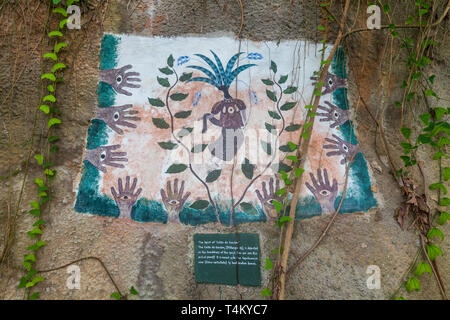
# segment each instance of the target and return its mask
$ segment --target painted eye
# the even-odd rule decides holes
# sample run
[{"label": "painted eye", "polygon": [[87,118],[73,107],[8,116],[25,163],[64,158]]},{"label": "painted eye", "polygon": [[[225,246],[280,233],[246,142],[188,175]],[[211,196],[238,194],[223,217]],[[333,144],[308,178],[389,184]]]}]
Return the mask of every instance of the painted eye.
[{"label": "painted eye", "polygon": [[337,111],[335,111],[334,114],[334,116],[336,119],[339,118],[339,115]]},{"label": "painted eye", "polygon": [[114,121],[118,121],[119,119],[119,112],[116,112],[116,114],[115,112],[113,116],[114,120]]},{"label": "painted eye", "polygon": [[170,203],[169,204],[174,206],[179,204],[179,201],[177,200],[172,200],[168,202]]},{"label": "painted eye", "polygon": [[234,114],[235,109],[233,107],[229,107],[228,109],[228,113],[232,114],[233,112]]},{"label": "painted eye", "polygon": [[126,196],[123,196],[124,201],[125,200],[129,199],[128,196],[124,195]]},{"label": "painted eye", "polygon": [[344,145],[343,146],[344,151],[348,152],[349,149],[348,146]]},{"label": "painted eye", "polygon": [[122,81],[122,78],[123,77],[119,76],[116,78],[116,81],[119,85]]},{"label": "painted eye", "polygon": [[329,81],[328,79],[328,83],[331,87],[333,85],[333,81],[330,79]]},{"label": "painted eye", "polygon": [[324,190],[320,191],[320,193],[322,196],[326,196],[330,195],[330,192],[327,190]]},{"label": "painted eye", "polygon": [[225,106],[222,110],[222,113],[226,114],[227,113],[227,109]]},{"label": "painted eye", "polygon": [[106,151],[103,151],[100,156],[101,161],[102,160],[105,160],[106,158]]}]

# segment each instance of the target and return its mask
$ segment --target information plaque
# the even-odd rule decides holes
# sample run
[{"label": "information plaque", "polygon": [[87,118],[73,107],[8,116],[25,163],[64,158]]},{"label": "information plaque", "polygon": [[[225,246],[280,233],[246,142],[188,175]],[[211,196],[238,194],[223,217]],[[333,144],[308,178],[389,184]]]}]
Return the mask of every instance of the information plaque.
[{"label": "information plaque", "polygon": [[235,285],[239,284],[246,286],[259,286],[261,281],[260,268],[260,257],[259,234],[240,233],[238,234],[194,234],[194,240],[195,262],[195,278],[198,283],[205,283]]}]

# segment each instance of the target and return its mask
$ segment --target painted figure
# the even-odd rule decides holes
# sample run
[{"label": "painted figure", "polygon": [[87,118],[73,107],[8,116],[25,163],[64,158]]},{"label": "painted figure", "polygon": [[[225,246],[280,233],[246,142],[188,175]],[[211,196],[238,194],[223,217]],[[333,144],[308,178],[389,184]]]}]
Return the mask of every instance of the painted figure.
[{"label": "painted figure", "polygon": [[[216,54],[211,50],[216,62],[201,54],[195,54],[202,59],[211,67],[212,71],[200,66],[187,66],[203,72],[207,77],[194,77],[186,82],[196,81],[210,84],[214,86],[223,93],[224,99],[215,103],[210,112],[203,115],[203,128],[202,132],[206,133],[209,122],[222,128],[222,135],[214,142],[208,145],[211,154],[220,159],[226,161],[232,160],[243,142],[244,138],[242,130],[246,121],[246,116],[245,112],[246,106],[242,100],[234,98],[230,95],[229,90],[230,85],[236,78],[239,73],[250,67],[255,66],[255,64],[247,64],[237,67],[233,70],[235,64],[242,52],[234,55],[228,62],[225,69]],[[219,119],[215,118],[219,115]]]},{"label": "painted figure", "polygon": [[335,156],[341,156],[345,157],[339,163],[343,165],[348,161],[352,159],[353,155],[359,152],[359,148],[358,146],[345,141],[338,137],[338,136],[334,134],[332,135],[335,140],[327,138],[324,139],[331,144],[324,145],[322,149],[334,149],[334,151],[327,152],[326,154],[328,157]]},{"label": "painted figure", "polygon": [[118,207],[120,212],[119,218],[131,218],[131,211],[133,206],[137,201],[139,196],[142,191],[142,187],[135,191],[137,183],[137,178],[134,178],[131,187],[130,184],[130,176],[126,177],[125,187],[123,187],[122,180],[120,177],[118,180],[118,193],[113,186],[111,188],[111,192]]},{"label": "painted figure", "polygon": [[260,190],[256,190],[256,194],[261,203],[264,212],[266,216],[267,220],[278,220],[278,214],[273,203],[274,200],[282,203],[282,196],[276,194],[277,191],[280,190],[280,182],[277,178],[275,189],[274,186],[274,179],[270,177],[269,184],[269,192],[267,192],[266,183],[267,182],[263,182],[261,187],[263,194],[262,196]]},{"label": "painted figure", "polygon": [[180,212],[191,193],[187,191],[183,196],[184,190],[185,181],[181,181],[180,189],[178,189],[178,179],[175,179],[173,185],[173,190],[172,192],[171,182],[167,180],[166,190],[162,189],[160,191],[163,203],[168,213],[168,222],[179,222],[179,212]]},{"label": "painted figure", "polygon": [[112,152],[118,149],[122,146],[119,144],[115,145],[107,146],[101,146],[97,148],[93,149],[86,150],[86,155],[85,160],[89,161],[93,165],[99,170],[106,174],[108,168],[105,166],[110,166],[120,168],[124,168],[124,165],[116,162],[126,162],[129,160],[126,158],[127,152]]},{"label": "painted figure", "polygon": [[322,174],[322,170],[318,168],[317,173],[317,180],[311,172],[310,175],[312,185],[307,182],[305,184],[306,186],[311,192],[319,203],[322,210],[322,215],[328,215],[335,212],[334,204],[337,196],[338,188],[338,184],[336,179],[333,179],[332,183],[330,183],[328,175],[327,169],[323,169],[323,177]]},{"label": "painted figure", "polygon": [[[328,71],[326,76],[325,76],[322,94],[324,95],[327,94],[331,93],[340,88],[345,87],[346,87],[347,83],[346,84],[346,79],[341,78],[329,72]],[[309,78],[312,80],[315,80],[316,82],[313,83],[315,86],[317,82],[318,77],[314,77]]]},{"label": "painted figure", "polygon": [[347,110],[342,109],[334,105],[327,101],[324,102],[329,106],[327,107],[320,105],[317,108],[325,112],[317,112],[317,116],[322,117],[319,121],[322,122],[333,122],[330,124],[330,128],[334,128],[343,124],[347,122],[348,120]]},{"label": "painted figure", "polygon": [[132,116],[138,114],[138,110],[127,110],[133,107],[130,103],[122,106],[113,106],[105,108],[98,108],[96,118],[101,120],[105,122],[112,130],[121,135],[125,132],[118,126],[123,126],[131,128],[137,128],[137,126],[129,121],[140,121],[142,118]]},{"label": "painted figure", "polygon": [[131,83],[129,82],[141,82],[141,79],[137,77],[140,75],[138,72],[125,72],[133,67],[131,65],[127,65],[118,69],[114,69],[100,70],[99,75],[100,73],[100,80],[104,82],[109,84],[117,93],[126,95],[131,97],[132,93],[123,89],[124,87],[133,88],[140,88],[140,85]]}]

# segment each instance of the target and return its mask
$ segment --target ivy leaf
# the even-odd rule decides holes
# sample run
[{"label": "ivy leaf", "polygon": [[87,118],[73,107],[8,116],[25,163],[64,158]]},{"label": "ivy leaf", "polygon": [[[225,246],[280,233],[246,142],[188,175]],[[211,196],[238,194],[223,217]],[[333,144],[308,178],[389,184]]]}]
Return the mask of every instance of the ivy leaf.
[{"label": "ivy leaf", "polygon": [[417,266],[415,271],[415,275],[417,276],[421,276],[423,273],[427,272],[431,275],[432,274],[432,270],[430,266],[427,262],[420,262]]},{"label": "ivy leaf", "polygon": [[32,294],[31,294],[28,299],[29,300],[34,300],[38,299],[40,292],[36,292]]},{"label": "ivy leaf", "polygon": [[208,174],[205,180],[207,183],[211,183],[215,181],[220,177],[222,170],[220,169],[216,170],[214,170],[208,173]]},{"label": "ivy leaf", "polygon": [[209,206],[209,201],[203,200],[198,200],[189,206],[189,207],[193,209],[199,210],[203,210]]},{"label": "ivy leaf", "polygon": [[139,294],[135,288],[133,287],[135,286],[131,286],[130,290],[130,294],[134,295],[138,295]]},{"label": "ivy leaf", "polygon": [[286,222],[291,221],[292,221],[292,218],[289,216],[282,216],[277,222],[276,220],[276,224],[281,228]]},{"label": "ivy leaf", "polygon": [[274,101],[272,102],[277,102],[277,98],[274,92],[266,89],[266,93],[270,100]]},{"label": "ivy leaf", "polygon": [[271,144],[264,141],[261,141],[261,144],[264,151],[269,155],[273,154],[272,153],[272,149]]},{"label": "ivy leaf", "polygon": [[177,148],[178,146],[178,144],[173,143],[170,141],[166,142],[158,142],[159,146],[164,149],[168,150],[172,150]]},{"label": "ivy leaf", "polygon": [[179,80],[182,82],[184,82],[191,79],[193,74],[192,72],[190,73],[184,73],[180,76]]},{"label": "ivy leaf", "polygon": [[[55,51],[57,54],[63,47],[67,47],[67,43],[61,42],[62,43],[57,43],[55,46],[54,52]],[[55,59],[54,59],[55,61],[57,60]]]},{"label": "ivy leaf", "polygon": [[278,172],[281,173],[282,171],[286,172],[290,172],[292,169],[292,167],[288,165],[283,162],[278,163],[273,165],[273,170]]},{"label": "ivy leaf", "polygon": [[301,168],[297,168],[295,171],[295,175],[297,178],[301,176],[304,172],[305,170]]},{"label": "ivy leaf", "polygon": [[268,79],[261,79],[261,80],[265,85],[269,85],[269,86],[274,84],[274,82],[272,80]]},{"label": "ivy leaf", "polygon": [[169,75],[173,74],[173,72],[170,68],[166,67],[164,68],[159,68],[159,71],[167,75]]},{"label": "ivy leaf", "polygon": [[285,76],[281,76],[278,82],[280,84],[282,84],[286,82],[288,78],[288,75],[283,75]]},{"label": "ivy leaf", "polygon": [[43,156],[41,154],[37,154],[33,157],[37,160],[38,164],[38,165],[42,165],[43,163]]},{"label": "ivy leaf", "polygon": [[427,252],[429,257],[431,261],[434,261],[438,255],[443,255],[443,253],[440,247],[434,244],[430,244],[428,245],[427,246]]},{"label": "ivy leaf", "polygon": [[168,123],[162,118],[152,118],[152,121],[155,126],[160,129],[166,129],[170,127]]},{"label": "ivy leaf", "polygon": [[168,57],[167,62],[167,64],[171,67],[173,67],[174,61],[173,55],[172,54]]},{"label": "ivy leaf", "polygon": [[432,237],[437,236],[441,238],[441,240],[444,240],[444,235],[440,229],[434,227],[430,229],[427,235],[428,239],[432,240]]},{"label": "ivy leaf", "polygon": [[207,144],[199,144],[192,147],[191,152],[194,153],[199,153],[204,151],[207,146]]},{"label": "ivy leaf", "polygon": [[111,298],[118,300],[122,299],[121,298],[120,294],[117,292],[115,292],[111,294],[110,297]]},{"label": "ivy leaf", "polygon": [[297,91],[297,87],[294,87],[292,86],[287,88],[282,92],[286,94],[291,94]]},{"label": "ivy leaf", "polygon": [[192,112],[192,111],[188,110],[190,111],[182,111],[175,113],[174,117],[177,118],[179,118],[184,119],[190,116]]},{"label": "ivy leaf", "polygon": [[272,261],[268,258],[266,258],[266,261],[265,270],[268,270],[272,269],[273,265]]},{"label": "ivy leaf", "polygon": [[436,118],[439,122],[442,118],[447,112],[447,110],[441,107],[438,107],[433,109],[435,113],[436,117]]},{"label": "ivy leaf", "polygon": [[60,119],[56,118],[51,118],[48,122],[48,128],[52,127],[54,125],[60,124],[63,122]]},{"label": "ivy leaf", "polygon": [[43,102],[49,101],[54,103],[55,101],[56,103],[56,98],[52,95],[48,95],[43,98]]},{"label": "ivy leaf", "polygon": [[424,125],[428,125],[429,123],[430,117],[431,119],[431,114],[429,113],[425,113],[419,116],[419,117],[422,122]]},{"label": "ivy leaf", "polygon": [[291,109],[296,106],[297,102],[287,102],[281,106],[280,109],[283,111],[287,111]]},{"label": "ivy leaf", "polygon": [[63,27],[67,24],[68,20],[69,19],[64,19],[60,21],[59,24],[59,29],[63,29]]},{"label": "ivy leaf", "polygon": [[58,59],[56,54],[51,52],[49,53],[47,53],[43,55],[43,58],[47,58],[52,59],[52,60],[57,61],[57,59]]},{"label": "ivy leaf", "polygon": [[405,139],[409,139],[411,134],[411,129],[407,127],[402,127],[400,130],[402,134],[405,138]]},{"label": "ivy leaf", "polygon": [[54,74],[50,73],[45,73],[47,74],[43,74],[41,77],[41,79],[47,79],[54,82],[56,81],[56,78]]},{"label": "ivy leaf", "polygon": [[438,223],[441,225],[444,225],[449,219],[450,221],[450,214],[444,211],[445,212],[441,212],[441,214],[440,214]]},{"label": "ivy leaf", "polygon": [[273,204],[276,211],[277,212],[279,213],[282,209],[283,206],[282,203],[279,202],[275,200],[273,200],[272,203]]},{"label": "ivy leaf", "polygon": [[285,144],[287,145],[283,145],[279,147],[279,150],[283,152],[291,152],[291,150],[289,146],[290,145]]},{"label": "ivy leaf", "polygon": [[63,69],[68,67],[63,63],[58,63],[54,65],[52,69],[53,74],[54,73],[58,70]]},{"label": "ivy leaf", "polygon": [[48,36],[48,37],[59,36],[57,37],[61,37],[64,35],[59,31],[53,31],[49,33]]},{"label": "ivy leaf", "polygon": [[445,167],[443,170],[443,177],[444,181],[448,181],[450,178],[450,167]]},{"label": "ivy leaf", "polygon": [[170,87],[170,82],[169,84],[168,78],[165,78],[157,77],[157,80],[160,85],[164,87]]},{"label": "ivy leaf", "polygon": [[268,112],[270,117],[274,119],[279,120],[281,119],[281,116],[276,112],[271,111],[269,110]]},{"label": "ivy leaf", "polygon": [[246,178],[250,180],[253,178],[255,166],[252,163],[251,165],[249,161],[246,157],[243,164],[242,162],[241,168],[243,173]]},{"label": "ivy leaf", "polygon": [[179,173],[184,171],[188,168],[187,167],[185,164],[172,164],[166,171],[166,173],[174,174],[175,173]]},{"label": "ivy leaf", "polygon": [[179,93],[175,93],[171,95],[170,98],[175,101],[181,101],[185,99],[189,94]]},{"label": "ivy leaf", "polygon": [[411,277],[407,282],[405,285],[406,289],[409,293],[413,291],[413,290],[420,291],[420,282],[417,278],[413,277]]},{"label": "ivy leaf", "polygon": [[164,107],[165,105],[165,103],[163,101],[158,98],[148,98],[149,103],[153,106],[158,107]]},{"label": "ivy leaf", "polygon": [[445,186],[441,183],[434,183],[429,186],[429,189],[432,190],[438,189],[442,190],[442,191],[445,196],[447,194],[447,190]]},{"label": "ivy leaf", "polygon": [[267,296],[272,296],[272,293],[270,289],[269,288],[265,288],[265,289],[261,291],[261,295],[262,297]]},{"label": "ivy leaf", "polygon": [[292,125],[291,125],[285,128],[286,131],[289,132],[293,132],[299,130],[301,127],[301,125],[297,124],[296,125],[294,124]]},{"label": "ivy leaf", "polygon": [[252,215],[257,215],[258,213],[258,212],[254,206],[253,205],[253,204],[245,202],[241,202],[240,204],[240,208],[246,213]]}]

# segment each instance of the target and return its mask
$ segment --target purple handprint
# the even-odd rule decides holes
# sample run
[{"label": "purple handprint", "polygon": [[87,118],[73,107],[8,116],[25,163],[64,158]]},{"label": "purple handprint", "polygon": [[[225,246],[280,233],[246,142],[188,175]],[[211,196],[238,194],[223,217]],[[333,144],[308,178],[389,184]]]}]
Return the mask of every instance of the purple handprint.
[{"label": "purple handprint", "polygon": [[139,82],[142,80],[137,76],[141,75],[137,72],[125,72],[133,67],[132,65],[127,65],[118,69],[114,69],[100,70],[100,80],[111,85],[114,90],[118,93],[130,96],[133,94],[123,89],[124,87],[133,88],[140,88],[140,84],[133,84],[129,82]]},{"label": "purple handprint", "polygon": [[142,188],[139,188],[135,193],[135,189],[137,184],[137,178],[134,178],[131,187],[130,184],[130,176],[127,176],[126,179],[125,188],[123,188],[122,181],[121,177],[118,180],[118,194],[113,186],[111,188],[111,192],[117,205],[119,209],[120,213],[119,218],[131,218],[131,211],[133,206],[136,202],[139,196],[142,191]]},{"label": "purple handprint", "polygon": [[313,185],[312,187],[307,181],[305,184],[306,186],[311,192],[319,203],[322,210],[322,215],[332,214],[335,210],[334,205],[337,195],[338,189],[338,184],[336,179],[333,179],[333,183],[331,184],[328,176],[327,169],[323,169],[323,177],[322,174],[321,169],[317,169],[317,181],[312,173],[310,173],[311,181]]},{"label": "purple handprint", "polygon": [[336,106],[327,101],[324,102],[329,106],[327,107],[319,105],[318,109],[325,111],[324,113],[320,112],[317,113],[317,116],[324,117],[319,120],[321,122],[333,122],[330,126],[330,128],[335,128],[333,127],[339,126],[347,122],[348,118],[347,111]]},{"label": "purple handprint", "polygon": [[269,184],[269,194],[267,191],[266,182],[262,182],[262,188],[263,195],[261,195],[260,191],[256,190],[257,196],[261,203],[264,212],[269,220],[274,220],[278,219],[278,214],[273,203],[274,200],[282,203],[282,196],[275,193],[280,189],[280,182],[277,178],[275,189],[274,188],[274,179],[270,177]]},{"label": "purple handprint", "polygon": [[105,173],[107,172],[106,166],[110,166],[120,168],[124,168],[124,164],[115,163],[118,162],[126,162],[129,160],[126,158],[127,152],[112,152],[118,149],[122,146],[119,144],[116,145],[106,146],[102,146],[95,149],[90,149],[86,150],[86,156],[85,160],[89,161],[93,165],[99,170]]},{"label": "purple handprint", "polygon": [[123,126],[131,128],[137,128],[137,126],[129,121],[139,121],[142,119],[131,115],[139,114],[137,110],[127,110],[133,107],[130,103],[122,106],[115,106],[104,108],[99,108],[97,112],[96,118],[102,120],[113,130],[117,133],[121,135],[123,134],[123,130],[117,126]]},{"label": "purple handprint", "polygon": [[339,156],[341,155],[345,157],[340,161],[342,165],[351,160],[355,154],[359,152],[359,148],[358,145],[355,145],[345,141],[338,137],[337,135],[333,134],[333,138],[335,138],[335,140],[327,138],[325,138],[326,141],[330,143],[331,144],[325,145],[324,144],[323,149],[335,149],[335,151],[330,151],[325,154],[329,157],[338,155]]},{"label": "purple handprint", "polygon": [[172,192],[171,182],[167,180],[167,184],[166,188],[167,192],[163,189],[160,190],[161,196],[165,207],[168,212],[168,221],[173,222],[179,221],[179,212],[180,212],[191,193],[187,191],[183,196],[185,181],[181,181],[180,189],[178,189],[178,179],[174,179],[174,188]]},{"label": "purple handprint", "polygon": [[[328,71],[326,76],[325,76],[322,94],[326,94],[331,93],[338,89],[339,88],[346,87],[346,79],[341,78],[329,72]],[[317,83],[318,77],[314,76],[309,79],[314,80],[317,81],[312,84],[314,85],[318,84]]]}]

